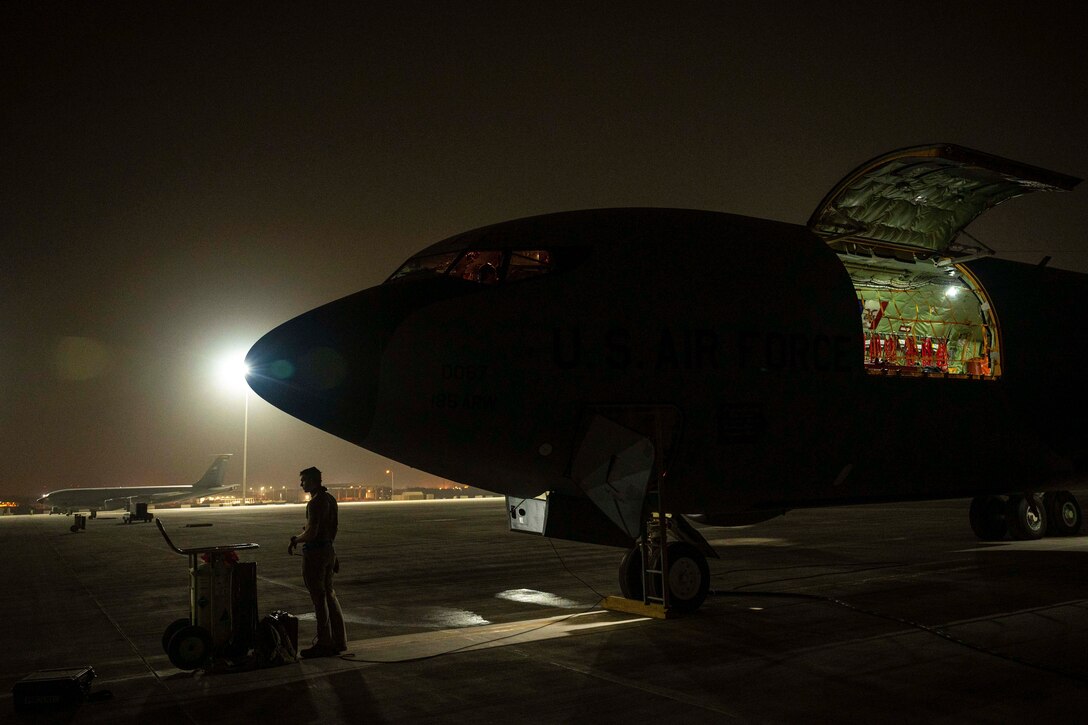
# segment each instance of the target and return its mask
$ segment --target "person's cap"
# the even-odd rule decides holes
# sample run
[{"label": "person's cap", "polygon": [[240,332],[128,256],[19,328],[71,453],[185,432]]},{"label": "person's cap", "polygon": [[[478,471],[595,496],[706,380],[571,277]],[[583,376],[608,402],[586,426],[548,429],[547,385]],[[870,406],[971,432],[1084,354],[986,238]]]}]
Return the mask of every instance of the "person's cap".
[{"label": "person's cap", "polygon": [[300,477],[316,477],[319,481],[321,478],[321,472],[318,468],[314,467],[309,467],[299,472]]}]

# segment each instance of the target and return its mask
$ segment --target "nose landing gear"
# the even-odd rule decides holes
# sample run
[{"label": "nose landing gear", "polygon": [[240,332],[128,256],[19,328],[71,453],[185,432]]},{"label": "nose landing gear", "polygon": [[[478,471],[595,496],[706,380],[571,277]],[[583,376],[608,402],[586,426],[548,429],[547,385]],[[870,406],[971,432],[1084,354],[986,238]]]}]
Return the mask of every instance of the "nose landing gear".
[{"label": "nose landing gear", "polygon": [[[676,516],[666,515],[663,520],[656,516],[646,526],[647,533],[636,546],[627,551],[621,561],[618,573],[620,588],[624,598],[642,602],[647,605],[658,602],[665,611],[665,615],[692,613],[700,607],[709,593],[710,575],[704,548],[716,555],[699,533],[686,522]],[[685,540],[668,540],[669,531]],[[695,544],[686,540],[696,536]]]}]

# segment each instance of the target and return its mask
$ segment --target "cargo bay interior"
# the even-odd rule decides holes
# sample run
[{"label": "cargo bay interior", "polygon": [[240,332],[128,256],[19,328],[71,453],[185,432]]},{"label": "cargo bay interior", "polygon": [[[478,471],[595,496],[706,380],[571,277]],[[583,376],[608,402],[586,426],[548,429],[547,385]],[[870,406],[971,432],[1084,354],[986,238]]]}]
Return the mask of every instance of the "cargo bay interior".
[{"label": "cargo bay interior", "polygon": [[943,377],[994,378],[1000,376],[999,338],[995,315],[984,291],[965,270],[954,265],[938,266],[932,261],[905,261],[901,258],[838,253],[848,272],[857,294],[859,319],[863,333],[865,366],[870,373]]}]

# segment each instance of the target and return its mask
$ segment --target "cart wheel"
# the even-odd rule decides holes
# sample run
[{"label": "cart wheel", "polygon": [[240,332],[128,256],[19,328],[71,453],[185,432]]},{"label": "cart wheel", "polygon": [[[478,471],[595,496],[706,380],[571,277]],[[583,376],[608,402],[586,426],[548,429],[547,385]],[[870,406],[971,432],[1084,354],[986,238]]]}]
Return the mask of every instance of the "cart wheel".
[{"label": "cart wheel", "polygon": [[212,651],[212,642],[211,637],[207,630],[202,627],[193,625],[188,625],[174,634],[167,647],[167,654],[171,663],[180,670],[193,670],[198,668],[210,658]]},{"label": "cart wheel", "polygon": [[186,617],[174,621],[167,627],[162,636],[162,645],[164,652],[169,652],[169,644],[174,635],[184,628],[191,624],[190,618]]}]

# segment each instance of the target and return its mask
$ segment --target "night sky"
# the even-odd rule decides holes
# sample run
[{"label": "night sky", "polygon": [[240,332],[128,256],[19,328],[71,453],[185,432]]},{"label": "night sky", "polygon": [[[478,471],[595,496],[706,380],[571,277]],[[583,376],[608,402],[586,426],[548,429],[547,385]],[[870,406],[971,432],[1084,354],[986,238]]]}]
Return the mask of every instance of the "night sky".
[{"label": "night sky", "polygon": [[[0,498],[71,486],[190,483],[221,453],[236,453],[227,482],[240,483],[244,396],[216,384],[216,361],[244,350],[273,326],[322,303],[379,283],[416,250],[468,228],[539,213],[604,206],[690,206],[803,224],[829,188],[861,162],[892,149],[931,142],[952,142],[1080,177],[1088,175],[1085,15],[1079,3],[879,2],[842,3],[710,2],[645,3],[481,2],[310,3],[11,3],[0,9],[4,125],[0,334]],[[382,483],[389,461],[299,423],[253,396],[249,416],[249,486],[296,484],[299,469],[317,464],[329,482]],[[1088,272],[1088,185],[1070,194],[1040,194],[1012,200],[975,222],[969,231],[1006,257]],[[395,463],[398,488],[436,480]],[[768,262],[756,249],[736,267]]]}]

